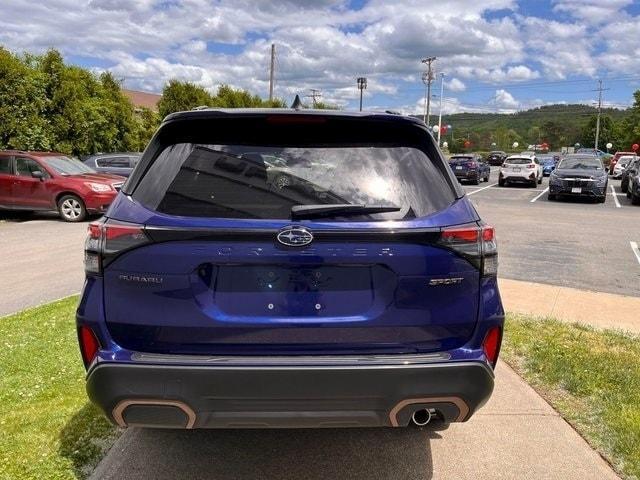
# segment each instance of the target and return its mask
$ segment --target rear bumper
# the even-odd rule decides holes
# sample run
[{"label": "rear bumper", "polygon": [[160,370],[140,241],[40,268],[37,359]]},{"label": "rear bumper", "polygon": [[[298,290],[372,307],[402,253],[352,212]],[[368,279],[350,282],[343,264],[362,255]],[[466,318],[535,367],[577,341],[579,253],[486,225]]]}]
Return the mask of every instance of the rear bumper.
[{"label": "rear bumper", "polygon": [[601,198],[606,196],[606,186],[598,186],[594,184],[586,185],[580,187],[582,192],[578,193],[573,193],[571,186],[567,186],[558,184],[549,184],[549,193],[555,195],[562,195],[580,197],[592,197]]},{"label": "rear bumper", "polygon": [[[479,361],[460,362],[434,360],[434,356],[399,355],[394,358],[357,365],[345,356],[341,364],[296,364],[236,365],[176,365],[157,361],[138,365],[133,364],[99,363],[88,372],[87,389],[90,399],[101,408],[109,419],[120,426],[136,426],[182,428],[268,428],[327,427],[407,426],[414,411],[425,408],[434,409],[445,422],[465,421],[488,400],[493,390],[494,373],[486,363]],[[218,357],[210,359],[214,363],[225,361]]]},{"label": "rear bumper", "polygon": [[507,182],[516,183],[529,183],[537,181],[535,173],[525,174],[520,175],[516,174],[505,174],[501,173],[500,176],[501,179]]},{"label": "rear bumper", "polygon": [[118,192],[112,191],[114,192],[100,193],[92,193],[84,197],[83,200],[87,209],[91,213],[104,213],[115,198]]},{"label": "rear bumper", "polygon": [[477,179],[481,176],[480,175],[479,171],[472,170],[466,171],[457,171],[453,170],[455,175],[458,180],[473,180]]}]

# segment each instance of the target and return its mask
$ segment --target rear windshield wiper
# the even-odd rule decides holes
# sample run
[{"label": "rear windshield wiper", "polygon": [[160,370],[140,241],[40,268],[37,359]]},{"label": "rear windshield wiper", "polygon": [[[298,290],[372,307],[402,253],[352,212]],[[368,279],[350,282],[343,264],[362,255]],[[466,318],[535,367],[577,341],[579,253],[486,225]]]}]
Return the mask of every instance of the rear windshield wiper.
[{"label": "rear windshield wiper", "polygon": [[354,204],[322,204],[318,205],[296,205],[291,208],[291,219],[306,219],[323,217],[342,216],[352,216],[356,215],[395,212],[400,211],[401,207],[376,205]]}]

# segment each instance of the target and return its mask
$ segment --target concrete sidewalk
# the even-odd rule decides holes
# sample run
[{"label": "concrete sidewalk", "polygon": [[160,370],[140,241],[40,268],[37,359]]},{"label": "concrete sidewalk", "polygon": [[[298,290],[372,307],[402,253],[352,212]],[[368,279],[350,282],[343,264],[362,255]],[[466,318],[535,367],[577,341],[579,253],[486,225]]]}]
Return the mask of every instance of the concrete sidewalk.
[{"label": "concrete sidewalk", "polygon": [[563,320],[588,324],[600,328],[608,328],[621,329],[640,334],[640,297],[635,297],[583,290],[560,286],[528,282],[501,278],[499,283],[505,311],[512,313],[523,313],[543,317],[548,316]]},{"label": "concrete sidewalk", "polygon": [[92,475],[91,479],[211,479],[367,479],[458,479],[605,480],[619,478],[605,461],[530,387],[503,362],[497,368],[496,389],[490,401],[469,422],[451,425],[447,430],[439,431],[426,429],[252,430],[208,430],[185,431],[140,429],[134,428],[125,431]]}]

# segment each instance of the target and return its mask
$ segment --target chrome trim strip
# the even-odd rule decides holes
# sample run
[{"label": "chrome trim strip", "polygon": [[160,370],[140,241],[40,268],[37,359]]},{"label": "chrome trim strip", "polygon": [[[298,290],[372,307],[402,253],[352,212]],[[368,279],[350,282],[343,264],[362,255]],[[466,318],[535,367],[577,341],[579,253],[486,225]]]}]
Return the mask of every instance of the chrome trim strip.
[{"label": "chrome trim strip", "polygon": [[161,354],[134,352],[131,356],[131,360],[142,363],[203,365],[224,366],[326,366],[355,365],[359,366],[372,365],[415,365],[435,363],[449,360],[452,356],[447,352],[426,354],[390,355],[349,355],[299,356],[210,356]]},{"label": "chrome trim strip", "polygon": [[128,426],[123,417],[124,410],[128,407],[134,405],[149,405],[172,406],[178,408],[184,412],[188,419],[185,428],[188,429],[192,429],[195,423],[196,418],[196,414],[188,405],[183,402],[175,400],[145,399],[127,399],[119,402],[114,408],[112,412],[113,417],[118,426],[125,428]]}]

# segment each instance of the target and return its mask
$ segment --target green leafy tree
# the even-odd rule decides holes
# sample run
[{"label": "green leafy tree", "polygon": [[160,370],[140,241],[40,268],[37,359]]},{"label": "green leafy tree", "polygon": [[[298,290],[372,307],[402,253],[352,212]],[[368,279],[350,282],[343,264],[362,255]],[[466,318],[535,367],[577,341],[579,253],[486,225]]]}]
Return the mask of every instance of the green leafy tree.
[{"label": "green leafy tree", "polygon": [[48,102],[45,86],[44,76],[30,67],[25,60],[0,47],[0,148],[6,148],[30,150],[49,150],[53,141],[48,120],[43,114],[47,106]]},{"label": "green leafy tree", "polygon": [[[600,121],[599,143],[598,148],[603,150],[605,143],[610,142],[614,145],[613,150],[618,149],[621,142],[619,138],[618,128],[612,118],[608,115],[602,115]],[[584,147],[593,148],[595,144],[595,140],[597,125],[597,116],[592,116],[582,130],[579,142]]]},{"label": "green leafy tree", "polygon": [[143,151],[146,147],[149,141],[159,126],[161,119],[158,113],[146,108],[142,108],[137,113],[136,117],[138,124],[136,131],[136,140],[132,150],[139,151]]},{"label": "green leafy tree", "polygon": [[202,87],[190,82],[184,82],[176,80],[171,80],[163,89],[161,98],[158,104],[158,109],[160,117],[164,118],[168,114],[180,111],[186,111],[201,106],[214,106],[214,98]]},{"label": "green leafy tree", "polygon": [[640,144],[640,90],[637,90],[634,94],[634,103],[626,117],[618,123],[618,127],[619,143],[618,148],[621,150],[630,150],[633,144]]}]

